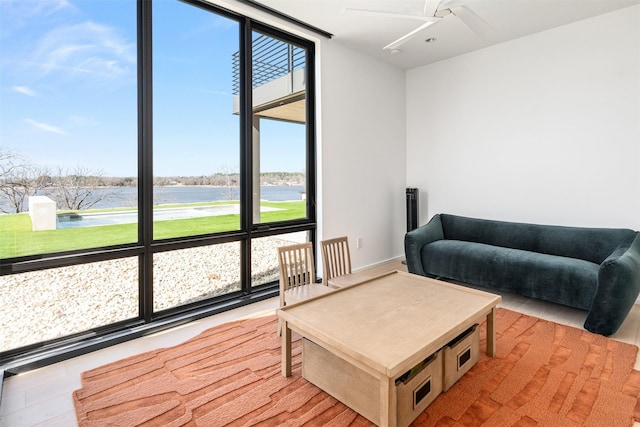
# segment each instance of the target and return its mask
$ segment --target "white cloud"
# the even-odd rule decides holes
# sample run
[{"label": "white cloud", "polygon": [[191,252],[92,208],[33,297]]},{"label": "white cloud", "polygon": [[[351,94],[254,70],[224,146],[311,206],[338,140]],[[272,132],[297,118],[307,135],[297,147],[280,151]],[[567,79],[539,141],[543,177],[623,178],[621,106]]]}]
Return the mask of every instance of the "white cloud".
[{"label": "white cloud", "polygon": [[64,10],[76,10],[68,0],[31,0],[27,1],[23,0],[0,0],[0,5],[4,13],[13,18],[18,18],[22,19],[29,18],[34,18],[51,15]]},{"label": "white cloud", "polygon": [[74,9],[74,8],[69,1],[65,0],[45,0],[44,3],[48,3],[52,5],[52,8],[50,9],[50,13],[56,12],[63,9]]},{"label": "white cloud", "polygon": [[44,131],[61,135],[68,135],[68,133],[62,129],[55,126],[36,121],[30,118],[25,118],[24,122],[34,127]]},{"label": "white cloud", "polygon": [[14,90],[25,95],[32,97],[38,96],[37,92],[36,92],[28,87],[24,86],[14,86],[13,89]]},{"label": "white cloud", "polygon": [[3,17],[3,27],[1,33],[6,36],[23,27],[31,21],[41,21],[53,16],[59,12],[68,13],[76,13],[76,8],[67,0],[0,0],[0,11]]},{"label": "white cloud", "polygon": [[135,76],[137,56],[135,43],[129,41],[114,28],[98,23],[88,21],[83,23],[56,28],[43,36],[35,48],[31,59],[27,61],[31,67],[38,68],[43,75],[59,72],[61,77],[90,77],[104,79],[114,79],[126,76]]}]

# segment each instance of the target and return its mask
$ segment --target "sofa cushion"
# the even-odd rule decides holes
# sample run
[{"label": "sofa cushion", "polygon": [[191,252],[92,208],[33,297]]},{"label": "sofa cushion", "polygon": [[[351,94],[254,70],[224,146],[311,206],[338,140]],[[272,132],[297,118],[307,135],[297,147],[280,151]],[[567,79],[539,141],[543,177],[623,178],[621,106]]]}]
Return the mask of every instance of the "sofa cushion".
[{"label": "sofa cushion", "polygon": [[446,214],[442,214],[441,217],[444,239],[460,240],[541,253],[581,259],[600,264],[614,251],[620,242],[626,238],[634,238],[634,231],[627,229],[589,228],[530,224],[478,219]]},{"label": "sofa cushion", "polygon": [[458,240],[440,240],[429,243],[422,248],[421,257],[425,270],[436,276],[503,290],[584,309],[590,309],[597,287],[599,265],[589,261],[516,249]]}]

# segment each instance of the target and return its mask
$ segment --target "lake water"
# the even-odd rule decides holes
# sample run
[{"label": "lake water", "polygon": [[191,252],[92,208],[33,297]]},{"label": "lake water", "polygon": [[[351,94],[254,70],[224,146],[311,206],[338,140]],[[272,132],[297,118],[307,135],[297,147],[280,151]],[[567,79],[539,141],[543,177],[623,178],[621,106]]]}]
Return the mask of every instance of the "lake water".
[{"label": "lake water", "polygon": [[[154,187],[154,205],[207,202],[216,201],[239,200],[239,191],[238,187],[179,186]],[[99,188],[93,193],[98,197],[104,196],[106,197],[91,207],[95,209],[126,207],[137,207],[137,188]],[[268,201],[287,201],[302,200],[305,186],[260,186],[260,199]],[[0,205],[4,202],[0,198]]]},{"label": "lake water", "polygon": [[[165,204],[207,202],[216,201],[239,200],[239,187],[178,186],[170,186],[168,187],[154,187],[154,205]],[[94,205],[93,208],[131,207],[137,206],[137,188],[113,188],[96,190],[103,192],[98,194],[106,194],[107,198]],[[260,186],[260,199],[268,201],[281,201],[302,200],[305,186]]]}]

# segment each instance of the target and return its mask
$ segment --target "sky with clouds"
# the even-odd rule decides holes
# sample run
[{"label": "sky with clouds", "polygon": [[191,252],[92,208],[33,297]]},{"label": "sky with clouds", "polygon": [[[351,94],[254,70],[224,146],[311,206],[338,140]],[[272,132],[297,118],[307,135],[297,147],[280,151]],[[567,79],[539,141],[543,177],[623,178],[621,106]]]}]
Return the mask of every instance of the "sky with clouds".
[{"label": "sky with clouds", "polygon": [[[137,169],[137,78],[136,2],[132,0],[0,0],[0,147],[28,158],[33,164],[55,170],[61,168],[72,170],[79,166],[111,176],[135,176]],[[153,7],[154,143],[154,174],[158,176],[181,175],[202,175],[237,170],[239,162],[239,144],[238,117],[232,114],[232,54],[238,50],[238,27],[235,22],[176,0],[156,0]],[[304,126],[263,120],[261,124],[262,153],[261,171],[304,171]]]}]

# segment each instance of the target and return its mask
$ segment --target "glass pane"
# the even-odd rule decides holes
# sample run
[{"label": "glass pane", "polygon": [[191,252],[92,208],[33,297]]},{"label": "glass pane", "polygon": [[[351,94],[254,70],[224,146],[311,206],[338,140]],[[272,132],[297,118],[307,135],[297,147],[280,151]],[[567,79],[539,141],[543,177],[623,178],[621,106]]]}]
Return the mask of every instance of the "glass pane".
[{"label": "glass pane", "polygon": [[2,84],[2,102],[0,106],[0,211],[7,215],[0,215],[0,258],[4,258],[126,243],[137,241],[137,216],[132,212],[137,206],[137,90],[136,3],[128,0],[104,2],[79,0],[72,2],[0,2],[0,80]]},{"label": "glass pane", "polygon": [[309,233],[305,231],[253,239],[251,243],[252,247],[252,286],[257,286],[279,281],[279,264],[277,252],[277,247],[307,242],[309,241]]},{"label": "glass pane", "polygon": [[0,299],[3,303],[3,308],[0,312],[0,324],[3,330],[0,336],[0,352],[88,330],[138,316],[138,257],[128,258],[11,275],[0,276]]},{"label": "glass pane", "polygon": [[153,50],[154,54],[153,74],[154,82],[154,239],[160,239],[205,234],[239,229],[239,120],[233,109],[232,80],[232,62],[239,45],[239,23],[178,1],[154,2]]},{"label": "glass pane", "polygon": [[254,31],[253,36],[253,157],[254,168],[252,172],[254,193],[253,198],[254,209],[253,216],[253,223],[264,223],[306,218],[306,146],[306,51],[299,47]]},{"label": "glass pane", "polygon": [[154,311],[158,311],[240,290],[240,242],[222,244],[158,253],[154,255]]}]

